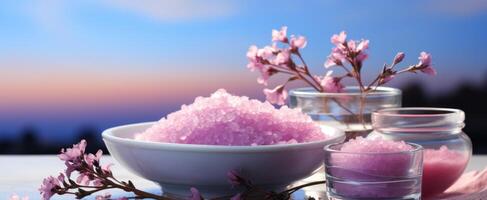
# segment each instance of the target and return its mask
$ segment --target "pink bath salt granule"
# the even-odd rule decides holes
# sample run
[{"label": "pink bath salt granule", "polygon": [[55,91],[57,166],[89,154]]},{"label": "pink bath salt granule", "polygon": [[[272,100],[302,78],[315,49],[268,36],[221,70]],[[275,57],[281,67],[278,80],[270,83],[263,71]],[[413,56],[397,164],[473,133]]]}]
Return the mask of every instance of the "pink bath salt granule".
[{"label": "pink bath salt granule", "polygon": [[315,124],[310,117],[303,113],[298,109],[293,109],[283,106],[279,109],[267,102],[262,102],[243,96],[235,96],[228,93],[221,88],[209,97],[197,97],[193,103],[189,105],[183,105],[179,111],[174,112],[163,118],[142,133],[136,135],[135,139],[140,140],[174,143],[237,146],[287,144],[308,142],[324,140],[325,136],[318,125]]},{"label": "pink bath salt granule", "polygon": [[365,138],[361,137],[357,137],[357,138],[349,140],[349,141],[343,144],[340,150],[343,152],[364,153],[388,153],[395,152],[408,151],[413,149],[413,147],[403,141],[397,141],[385,140],[380,137],[372,139]]},{"label": "pink bath salt granule", "polygon": [[345,198],[367,198],[371,199],[378,198],[395,198],[420,192],[419,182],[421,173],[421,166],[419,162],[421,158],[422,154],[409,153],[415,148],[403,141],[395,141],[385,140],[378,138],[373,139],[358,137],[343,144],[340,151],[332,154],[330,163],[325,163],[327,175],[341,181],[332,182],[332,190]]},{"label": "pink bath salt granule", "polygon": [[422,193],[424,197],[432,196],[440,193],[444,191],[454,184],[457,179],[461,176],[465,168],[468,163],[468,156],[461,153],[461,152],[450,150],[444,145],[437,149],[424,149],[423,169],[422,188]]},{"label": "pink bath salt granule", "polygon": [[379,138],[370,139],[361,137],[358,137],[343,144],[340,151],[345,153],[341,155],[335,155],[334,159],[337,159],[344,167],[363,173],[359,176],[367,177],[371,175],[373,176],[377,175],[384,176],[398,176],[407,173],[407,169],[410,165],[410,161],[411,159],[409,154],[400,154],[383,156],[382,153],[390,153],[410,151],[414,148],[403,141],[396,141],[386,140]]}]

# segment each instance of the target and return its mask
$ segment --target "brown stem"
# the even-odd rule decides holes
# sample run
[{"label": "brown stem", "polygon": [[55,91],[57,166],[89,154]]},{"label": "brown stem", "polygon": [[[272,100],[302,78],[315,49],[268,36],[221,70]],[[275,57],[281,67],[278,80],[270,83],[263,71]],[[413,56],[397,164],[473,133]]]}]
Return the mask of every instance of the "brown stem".
[{"label": "brown stem", "polygon": [[287,71],[286,71],[279,69],[273,67],[273,71],[274,69],[275,71],[287,74],[292,75],[296,75],[294,73]]},{"label": "brown stem", "polygon": [[395,75],[407,72],[411,72],[411,69],[415,67],[415,65],[411,65],[411,66],[405,68],[401,70],[396,72]]},{"label": "brown stem", "polygon": [[320,84],[314,85],[316,84],[316,80],[308,73],[310,72],[305,73],[309,78],[310,76],[313,81],[314,79],[315,84],[314,84],[311,82],[301,74],[302,73],[296,70],[293,71],[295,71],[297,76],[302,80],[306,82],[307,84],[311,86],[318,91],[322,92],[323,90]]},{"label": "brown stem", "polygon": [[302,63],[304,67],[305,71],[309,73],[309,69],[308,66],[300,53],[299,50],[296,50],[296,54]]},{"label": "brown stem", "polygon": [[379,75],[367,86],[366,91],[370,90],[371,87],[378,81],[379,81],[379,80],[381,77],[381,75]]},{"label": "brown stem", "polygon": [[341,66],[347,73],[347,74],[351,74],[349,75],[353,76],[353,73],[347,68],[342,64],[341,64],[337,66]]},{"label": "brown stem", "polygon": [[296,191],[305,187],[311,186],[315,185],[324,184],[327,182],[325,181],[314,181],[316,182],[312,182],[298,186],[291,188],[280,193],[289,193],[291,194]]},{"label": "brown stem", "polygon": [[[85,167],[85,171],[86,170],[96,177],[105,181],[109,183],[106,185],[112,185],[109,187],[105,187],[94,190],[88,191],[90,195],[91,194],[102,190],[116,188],[121,189],[128,192],[132,192],[138,196],[136,197],[148,198],[152,198],[158,200],[172,200],[169,198],[150,193],[140,190],[134,187],[129,187],[123,184],[115,178],[113,176],[111,177],[103,175],[105,174],[100,174],[96,172],[96,171],[89,167]],[[114,180],[110,180],[110,178],[112,179]]]},{"label": "brown stem", "polygon": [[323,89],[320,83],[314,78],[313,77],[310,73],[309,68],[304,59],[300,53],[298,49],[296,52],[296,54],[302,63],[304,67],[304,71],[305,75],[309,77],[314,83],[315,84],[318,86],[319,90],[317,91],[322,92],[323,92]]}]

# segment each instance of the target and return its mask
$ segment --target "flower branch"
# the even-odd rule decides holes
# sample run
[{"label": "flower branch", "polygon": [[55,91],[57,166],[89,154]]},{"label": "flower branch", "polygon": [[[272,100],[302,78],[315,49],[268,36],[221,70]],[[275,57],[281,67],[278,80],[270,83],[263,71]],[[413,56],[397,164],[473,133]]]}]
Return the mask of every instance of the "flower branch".
[{"label": "flower branch", "polygon": [[[110,168],[114,164],[101,165],[100,160],[103,152],[100,150],[95,154],[86,154],[85,151],[87,143],[84,139],[71,148],[63,149],[58,156],[60,160],[65,162],[66,169],[56,177],[50,176],[44,179],[39,189],[41,195],[41,199],[46,200],[50,199],[54,195],[73,195],[77,200],[94,194],[97,200],[107,200],[116,199],[120,200],[137,199],[177,200],[177,199],[147,192],[137,188],[132,181],[122,181],[116,178]],[[235,195],[219,197],[210,199],[211,200],[237,200],[252,199],[275,200],[288,200],[293,193],[302,188],[314,185],[324,184],[324,181],[320,181],[297,186],[281,192],[266,191],[252,184],[252,182],[239,175],[236,171],[229,171],[227,175],[228,180],[231,185],[242,188],[242,192]],[[111,194],[106,192],[102,194],[99,193],[109,189],[118,189],[127,192],[131,192],[135,196],[128,197],[112,198]],[[190,200],[203,200],[203,197],[196,188],[190,188],[191,193]],[[14,200],[21,198],[15,194],[11,199]],[[78,174],[76,179],[72,178],[74,174]]]},{"label": "flower branch", "polygon": [[[307,41],[304,36],[293,36],[287,37],[287,27],[283,27],[279,30],[272,30],[272,40],[273,44],[260,49],[253,45],[248,49],[247,56],[249,62],[247,66],[251,71],[258,71],[262,74],[258,79],[259,83],[267,86],[268,79],[272,76],[279,73],[283,73],[293,77],[298,77],[291,80],[301,80],[314,89],[319,92],[343,92],[344,85],[340,82],[346,78],[351,78],[355,80],[361,92],[366,95],[374,90],[378,87],[384,85],[398,75],[407,72],[415,73],[422,72],[432,76],[437,74],[431,63],[431,54],[424,52],[420,53],[418,64],[408,66],[400,70],[395,70],[394,67],[404,59],[405,55],[403,52],[398,52],[390,65],[385,64],[382,70],[373,81],[367,84],[363,80],[362,73],[363,63],[368,57],[369,40],[364,39],[360,40],[347,40],[347,34],[343,31],[331,37],[330,42],[334,45],[324,65],[326,69],[337,66],[343,69],[347,73],[337,76],[332,76],[332,70],[328,71],[325,76],[312,75],[300,51],[302,49],[306,47]],[[289,80],[285,84],[281,84],[272,89],[263,89],[268,101],[279,105],[283,105],[287,97],[287,93],[285,87]],[[294,56],[303,65],[297,65],[293,58]]]}]

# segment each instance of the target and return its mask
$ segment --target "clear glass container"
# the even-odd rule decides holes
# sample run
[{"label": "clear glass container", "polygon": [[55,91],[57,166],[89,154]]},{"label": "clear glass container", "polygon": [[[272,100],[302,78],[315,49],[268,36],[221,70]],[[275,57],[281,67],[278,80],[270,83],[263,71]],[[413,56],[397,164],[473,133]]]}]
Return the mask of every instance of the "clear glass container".
[{"label": "clear glass container", "polygon": [[463,111],[457,109],[441,108],[394,108],[392,109],[385,109],[377,111],[372,114],[372,122],[374,130],[368,137],[372,138],[379,137],[391,140],[404,140],[404,141],[418,144],[424,146],[424,164],[422,193],[425,198],[442,192],[454,183],[461,175],[464,171],[470,159],[472,152],[472,145],[470,139],[463,131],[465,115]]},{"label": "clear glass container", "polygon": [[312,88],[301,88],[290,90],[289,94],[290,100],[289,106],[293,108],[297,107],[302,109],[302,111],[310,116],[315,121],[323,125],[328,125],[339,128],[345,131],[347,135],[347,140],[359,136],[365,136],[372,131],[371,120],[371,112],[385,108],[395,108],[401,106],[401,90],[387,87],[379,87],[375,90],[363,95],[358,87],[346,87],[342,93],[321,93]]},{"label": "clear glass container", "polygon": [[342,143],[325,146],[325,162],[324,160],[326,178],[327,194],[328,198],[334,200],[382,199],[385,200],[417,200],[421,198],[421,185],[423,149],[420,145],[409,143],[413,148],[411,150],[395,152],[372,153],[362,152],[349,152],[341,151]]}]

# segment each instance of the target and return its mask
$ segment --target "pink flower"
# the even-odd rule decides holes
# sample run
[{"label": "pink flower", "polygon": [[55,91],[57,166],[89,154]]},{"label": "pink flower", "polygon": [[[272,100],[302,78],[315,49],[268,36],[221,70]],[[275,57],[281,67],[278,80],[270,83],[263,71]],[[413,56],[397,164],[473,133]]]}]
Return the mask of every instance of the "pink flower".
[{"label": "pink flower", "polygon": [[110,168],[115,164],[112,163],[108,163],[110,164],[104,165],[102,167],[103,172],[107,173],[111,173],[111,172]]},{"label": "pink flower", "polygon": [[295,36],[291,36],[290,43],[291,48],[294,49],[303,48],[307,45],[307,41],[305,37],[304,36],[300,36],[296,37]]},{"label": "pink flower", "polygon": [[94,162],[95,161],[99,162],[100,159],[103,153],[102,150],[98,150],[96,154],[96,155],[91,154],[91,153],[87,155],[83,156],[85,157],[85,160],[89,167],[92,167]]},{"label": "pink flower", "polygon": [[52,176],[48,176],[50,177],[45,178],[39,189],[38,189],[41,195],[42,200],[47,200],[51,198],[56,192],[55,190],[57,187],[61,187],[60,186],[59,180]]},{"label": "pink flower", "polygon": [[357,62],[362,62],[366,59],[368,58],[368,54],[364,52],[360,52],[362,53],[359,53],[356,57]]},{"label": "pink flower", "polygon": [[253,45],[251,45],[248,50],[246,55],[249,60],[255,60],[257,56],[258,48],[257,46]]},{"label": "pink flower", "polygon": [[285,26],[283,26],[279,31],[274,29],[272,31],[272,41],[287,42],[287,27]]},{"label": "pink flower", "polygon": [[101,179],[96,178],[93,182],[92,181],[93,186],[102,186],[103,184],[103,180]]},{"label": "pink flower", "polygon": [[432,66],[428,66],[422,69],[419,70],[424,73],[429,75],[434,76],[438,73],[437,72]]},{"label": "pink flower", "polygon": [[346,40],[346,38],[347,36],[345,31],[343,31],[338,34],[340,35],[334,34],[331,38],[331,43],[336,44],[334,45],[344,44]]},{"label": "pink flower", "polygon": [[76,183],[83,185],[89,185],[90,181],[89,174],[81,173],[76,180]]},{"label": "pink flower", "polygon": [[393,65],[395,65],[399,63],[404,59],[405,55],[403,52],[398,52],[394,58],[393,63]]},{"label": "pink flower", "polygon": [[251,46],[250,46],[247,53],[247,57],[249,61],[248,65],[247,63],[247,69],[248,67],[251,71],[255,71],[257,69],[258,69],[262,68],[263,64],[260,61],[258,57],[258,50],[257,46],[253,45]]},{"label": "pink flower", "polygon": [[240,179],[237,172],[234,170],[232,170],[227,173],[227,178],[230,183],[232,186],[236,186],[240,185]]},{"label": "pink flower", "polygon": [[342,91],[344,87],[340,82],[340,79],[336,77],[331,77],[332,71],[328,71],[326,75],[323,78],[315,76],[315,78],[320,84],[323,89],[323,92],[326,92],[337,93]]},{"label": "pink flower", "polygon": [[436,70],[431,65],[431,56],[430,54],[425,52],[421,52],[419,57],[418,58],[420,61],[417,68],[415,69],[418,69],[422,72],[433,76],[437,74]]},{"label": "pink flower", "polygon": [[331,38],[331,42],[337,46],[332,49],[332,53],[328,56],[327,60],[324,65],[326,69],[327,68],[337,65],[342,65],[346,58],[351,62],[355,63],[356,62],[360,63],[367,59],[369,55],[365,52],[369,47],[369,40],[364,40],[358,41],[352,40],[346,41],[347,34],[343,31],[338,35],[334,34]]},{"label": "pink flower", "polygon": [[82,154],[83,156],[86,146],[86,142],[85,140],[81,140],[80,143],[73,145],[73,148],[62,149],[60,154],[58,156],[61,160],[66,161],[73,161],[79,159]]},{"label": "pink flower", "polygon": [[362,40],[358,45],[356,49],[356,51],[362,51],[368,49],[369,45],[369,40]]},{"label": "pink flower", "polygon": [[333,48],[331,53],[327,58],[327,60],[324,65],[327,69],[333,66],[338,65],[343,65],[343,60],[345,59],[345,55],[343,53],[339,48],[335,47],[336,48]]},{"label": "pink flower", "polygon": [[257,78],[257,82],[260,84],[267,86],[268,79],[274,74],[274,71],[268,66],[264,66],[258,70],[261,72],[261,76]]},{"label": "pink flower", "polygon": [[71,162],[65,161],[65,164],[67,168],[66,168],[65,172],[68,178],[69,177],[70,177],[72,172],[79,168],[80,164],[81,163],[73,164],[69,163]]},{"label": "pink flower", "polygon": [[419,65],[422,66],[430,66],[431,64],[431,56],[430,54],[423,51],[424,52],[421,52],[419,57],[418,58],[420,61]]},{"label": "pink flower", "polygon": [[255,63],[251,62],[247,64],[247,68],[251,70],[252,71],[254,71],[262,68],[264,65],[260,63]]},{"label": "pink flower", "polygon": [[81,140],[78,144],[74,144],[72,148],[62,149],[60,154],[58,156],[61,160],[65,161],[66,168],[66,172],[65,170],[67,176],[70,177],[71,173],[79,168],[82,164],[83,160],[86,156],[84,154],[86,147],[87,144],[85,140]]},{"label": "pink flower", "polygon": [[190,189],[192,196],[188,199],[191,200],[203,200],[203,199],[200,193],[196,188],[192,187]]},{"label": "pink flower", "polygon": [[265,46],[264,48],[260,49],[257,50],[257,56],[263,59],[268,59],[275,55],[273,53],[277,50],[273,47],[269,46]]},{"label": "pink flower", "polygon": [[284,64],[289,62],[290,56],[290,52],[287,50],[283,50],[279,52],[273,61],[274,66],[275,65],[279,65]]},{"label": "pink flower", "polygon": [[280,105],[284,105],[287,97],[287,91],[285,90],[283,85],[280,85],[275,88],[271,90],[272,89],[264,89],[263,91],[266,96],[267,101],[274,104]]},{"label": "pink flower", "polygon": [[11,196],[10,196],[9,200],[29,200],[29,197],[27,196],[25,196],[21,198],[19,195],[15,194]]},{"label": "pink flower", "polygon": [[347,43],[347,44],[349,51],[355,52],[356,50],[356,42],[353,40],[349,40]]},{"label": "pink flower", "polygon": [[395,76],[396,75],[386,75],[385,77],[381,78],[381,80],[379,82],[380,85],[384,84],[392,80]]},{"label": "pink flower", "polygon": [[63,183],[65,181],[65,177],[63,173],[60,173],[58,177],[57,178],[60,183]]}]

